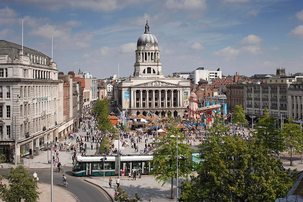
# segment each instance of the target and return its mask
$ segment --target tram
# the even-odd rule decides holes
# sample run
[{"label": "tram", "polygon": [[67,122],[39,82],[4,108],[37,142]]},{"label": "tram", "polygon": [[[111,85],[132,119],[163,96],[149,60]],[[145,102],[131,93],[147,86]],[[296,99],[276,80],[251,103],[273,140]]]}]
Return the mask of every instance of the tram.
[{"label": "tram", "polygon": [[76,161],[72,170],[73,176],[111,176],[118,175],[119,167],[119,157],[120,159],[120,167],[121,175],[127,175],[135,170],[141,171],[141,174],[149,174],[152,169],[151,161],[153,160],[153,156],[149,155],[140,155],[132,156],[130,155],[128,156],[77,156]]}]

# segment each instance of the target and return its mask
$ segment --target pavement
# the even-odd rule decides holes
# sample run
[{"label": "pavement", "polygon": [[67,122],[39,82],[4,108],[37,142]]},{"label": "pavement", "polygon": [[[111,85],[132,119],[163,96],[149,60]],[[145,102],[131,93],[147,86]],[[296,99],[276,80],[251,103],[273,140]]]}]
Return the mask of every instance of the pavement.
[{"label": "pavement", "polygon": [[[169,181],[163,185],[155,180],[154,176],[148,175],[144,175],[134,180],[126,176],[122,176],[120,179],[120,187],[128,193],[130,197],[134,197],[136,192],[143,201],[147,201],[168,202],[175,201],[175,199],[170,199],[170,191],[171,185]],[[51,159],[50,151],[40,151],[39,154],[32,159],[28,158],[23,158],[23,165],[29,169],[33,169],[50,168],[49,160]],[[129,138],[121,137],[121,142],[124,142],[125,147],[121,147],[121,154],[143,154],[144,149],[145,145],[145,138],[147,139],[147,145],[152,143],[154,141],[153,136],[147,136],[141,139],[141,141],[135,137],[135,143],[137,141],[138,151],[131,147],[131,142]],[[115,182],[117,177],[113,176],[112,181],[113,186],[114,187],[110,188],[108,183],[109,181],[109,177],[88,177],[78,178],[95,185],[101,188],[113,199],[115,194],[116,183]],[[54,201],[63,201],[68,202],[77,200],[73,194],[67,190],[61,187],[55,186],[55,191],[61,193],[56,195]],[[62,167],[72,167],[72,151],[59,151],[59,157]],[[39,190],[41,190],[40,201],[50,201],[50,196],[49,185],[45,184],[39,183]],[[86,155],[95,155],[96,151],[96,143],[93,143],[93,148],[91,151],[90,147],[91,143],[86,141],[87,145],[87,150]],[[303,170],[303,163],[294,162],[298,170]],[[71,144],[75,144],[77,139],[73,139],[67,139],[64,143]],[[75,134],[78,136],[84,136],[87,132],[79,132]],[[12,164],[2,164],[2,168],[12,167]],[[174,184],[174,196],[176,192],[176,187]],[[284,162],[286,168],[287,166],[287,162]],[[56,170],[56,167],[53,168]]]},{"label": "pavement", "polygon": [[[155,180],[153,176],[142,176],[141,178],[137,178],[137,180],[133,180],[127,177],[121,177],[120,182],[121,187],[132,197],[137,193],[143,201],[171,202],[175,200],[169,199],[170,195],[170,183],[167,183],[163,186]],[[51,158],[51,151],[39,151],[39,154],[33,157],[33,159],[29,158],[23,158],[23,165],[27,168],[33,170],[37,169],[50,168],[51,164],[49,162]],[[108,184],[109,177],[105,177],[105,179],[101,177],[87,177],[83,178],[80,178],[103,189],[113,200],[116,186],[115,181],[116,177],[112,177],[113,181],[113,188],[110,188]],[[131,142],[129,138],[123,138],[122,136],[121,141],[122,143],[124,140],[126,146],[120,148],[122,154],[142,154],[145,146],[145,141],[144,137],[139,143],[139,139],[137,144],[138,148],[138,151],[131,147]],[[61,194],[55,194],[54,201],[63,201],[67,202],[72,201],[77,201],[77,197],[67,190],[59,186],[54,186],[55,191]],[[72,151],[59,151],[59,157],[62,167],[72,167]],[[39,190],[41,190],[40,199],[42,201],[50,201],[50,188],[48,184],[39,183]],[[86,155],[95,155],[96,151],[96,143],[93,143],[93,148],[91,151],[90,147],[91,143],[89,142],[84,142],[87,143],[87,148]],[[76,138],[72,139],[68,139],[62,142],[69,144],[76,144]],[[10,168],[15,166],[13,164],[1,164],[1,168]],[[154,142],[153,136],[147,136],[147,144]],[[75,134],[78,136],[83,136],[87,133],[81,131]],[[57,167],[54,167],[54,171],[56,171]],[[135,138],[136,142],[138,140]]]},{"label": "pavement", "polygon": [[[170,190],[171,186],[170,182],[166,183],[162,186],[162,184],[157,182],[153,176],[144,175],[134,180],[131,178],[124,176],[120,178],[120,187],[128,193],[129,197],[134,198],[136,192],[139,196],[143,202],[152,202],[150,201],[159,202],[171,202],[176,200],[174,199],[170,199]],[[92,183],[100,187],[104,190],[113,198],[114,198],[116,186],[116,181],[117,177],[112,177],[112,189],[109,185],[109,177],[84,177],[85,181]],[[174,186],[174,194],[176,193],[175,184]]]}]

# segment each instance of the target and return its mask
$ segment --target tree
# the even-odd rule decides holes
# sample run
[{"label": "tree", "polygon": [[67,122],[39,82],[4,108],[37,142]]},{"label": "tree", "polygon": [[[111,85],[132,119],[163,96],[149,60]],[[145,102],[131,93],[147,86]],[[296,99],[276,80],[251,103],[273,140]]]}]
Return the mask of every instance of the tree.
[{"label": "tree", "polygon": [[110,150],[110,141],[108,136],[106,134],[104,137],[103,135],[102,141],[100,145],[100,154],[108,154]]},{"label": "tree", "polygon": [[34,179],[24,167],[20,165],[21,166],[15,167],[17,168],[12,168],[8,177],[9,182],[9,186],[7,186],[3,184],[0,185],[1,194],[1,198],[5,201],[11,201],[18,202],[22,200],[20,199],[23,199],[27,202],[32,202],[37,201],[39,197],[39,193],[37,190],[37,185]]},{"label": "tree", "polygon": [[284,143],[286,147],[286,148],[290,154],[290,166],[294,165],[293,164],[293,152],[296,151],[302,151],[303,145],[303,133],[299,125],[294,123],[291,123],[291,120],[289,120],[289,123],[286,123],[283,125],[282,132],[281,132],[284,138]]},{"label": "tree", "polygon": [[264,145],[264,147],[268,149],[268,152],[274,153],[278,155],[284,148],[283,141],[283,137],[280,132],[278,128],[276,126],[275,119],[270,115],[268,110],[264,110],[264,113],[262,117],[261,117],[256,125],[256,132],[255,137],[258,143]]},{"label": "tree", "polygon": [[236,105],[234,108],[234,112],[232,116],[232,121],[234,124],[238,124],[242,126],[247,126],[248,122],[246,119],[244,110],[242,106],[240,105]]},{"label": "tree", "polygon": [[98,124],[98,128],[103,132],[107,132],[105,131],[112,132],[114,131],[114,128],[110,121],[108,117],[109,115],[109,101],[106,99],[102,99],[104,100],[97,100],[97,101],[94,107],[93,111],[95,115]]},{"label": "tree", "polygon": [[223,137],[209,138],[201,147],[201,152],[203,159],[200,166],[197,177],[192,177],[190,181],[185,182],[182,186],[182,191],[181,200],[184,201],[268,201],[273,201],[278,197],[284,196],[292,185],[293,181],[286,171],[285,172],[281,162],[266,152],[266,149],[261,145],[255,143],[254,140],[247,141],[237,136],[221,136]]},{"label": "tree", "polygon": [[[168,131],[166,135],[162,137],[160,137],[153,155],[154,156],[152,164],[153,164],[153,173],[155,176],[157,181],[162,182],[164,185],[170,178],[171,182],[171,198],[173,198],[173,178],[175,178],[177,173],[177,150],[178,152],[178,176],[183,177],[187,176],[191,171],[191,150],[188,144],[184,143],[185,139],[184,135],[179,131],[181,130],[177,128],[175,123],[171,123],[168,127]],[[178,147],[177,144],[177,137],[178,139]]]}]

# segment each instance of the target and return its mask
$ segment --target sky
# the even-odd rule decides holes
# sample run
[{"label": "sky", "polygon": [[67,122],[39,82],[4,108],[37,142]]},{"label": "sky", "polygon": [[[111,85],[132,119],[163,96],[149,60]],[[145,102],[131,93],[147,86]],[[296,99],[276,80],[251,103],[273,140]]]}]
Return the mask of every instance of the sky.
[{"label": "sky", "polygon": [[162,68],[165,76],[176,72],[188,72],[200,67],[204,67],[210,70],[222,69],[224,75],[232,75],[237,72],[242,75],[250,76],[256,73],[275,73],[276,68],[285,68],[288,74],[299,72],[303,72],[303,0],[84,0],[0,0],[0,39],[10,41],[21,44],[21,24],[23,18],[24,26],[24,45],[42,52],[51,57],[51,38],[54,37],[54,53],[53,57],[59,70],[64,72],[81,70],[89,73],[98,78],[105,78],[115,74],[121,76],[129,76],[133,73],[137,40],[144,31],[144,23],[148,20],[151,33],[157,37],[160,49]]}]

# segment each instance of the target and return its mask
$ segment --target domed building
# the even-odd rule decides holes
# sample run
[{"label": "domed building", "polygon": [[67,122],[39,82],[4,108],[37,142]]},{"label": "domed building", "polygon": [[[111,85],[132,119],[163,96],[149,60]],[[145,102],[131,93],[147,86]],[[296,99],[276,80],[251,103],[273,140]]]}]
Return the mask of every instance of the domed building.
[{"label": "domed building", "polygon": [[160,61],[160,54],[159,43],[155,35],[151,34],[148,22],[146,22],[144,33],[137,39],[137,48],[135,52],[136,57],[133,76],[121,82],[118,86],[118,94],[117,92],[119,106],[123,111],[127,111],[128,113],[137,115],[141,114],[145,115],[154,114],[161,116],[174,116],[172,117],[182,116],[189,103],[190,87],[190,81],[182,78],[174,77],[165,77],[162,72],[162,65]]}]

